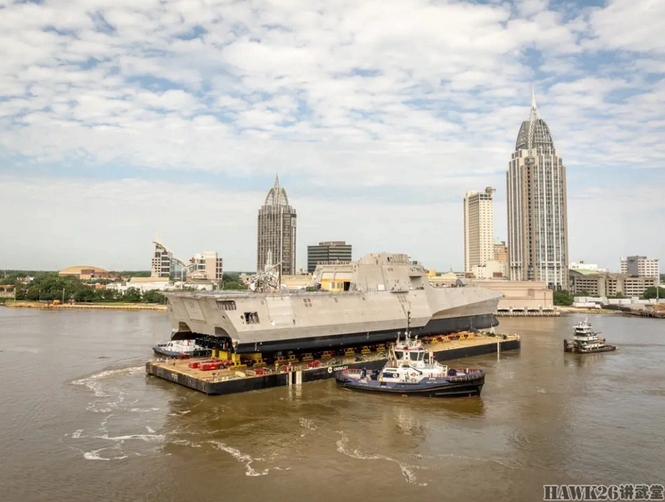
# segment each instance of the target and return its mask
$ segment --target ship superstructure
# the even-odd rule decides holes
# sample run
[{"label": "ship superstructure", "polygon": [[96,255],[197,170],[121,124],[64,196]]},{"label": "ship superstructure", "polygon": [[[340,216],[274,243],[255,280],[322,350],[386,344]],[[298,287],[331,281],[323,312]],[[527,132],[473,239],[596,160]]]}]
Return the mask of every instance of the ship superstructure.
[{"label": "ship superstructure", "polygon": [[173,340],[205,338],[207,343],[237,353],[274,353],[282,351],[319,351],[357,345],[368,345],[394,341],[398,332],[403,331],[407,312],[411,311],[411,330],[414,335],[423,336],[484,329],[498,325],[494,313],[502,294],[478,287],[433,288],[422,266],[411,262],[406,254],[376,253],[366,255],[356,262],[318,265],[312,276],[311,290],[262,292],[254,291],[184,292],[166,292]]}]

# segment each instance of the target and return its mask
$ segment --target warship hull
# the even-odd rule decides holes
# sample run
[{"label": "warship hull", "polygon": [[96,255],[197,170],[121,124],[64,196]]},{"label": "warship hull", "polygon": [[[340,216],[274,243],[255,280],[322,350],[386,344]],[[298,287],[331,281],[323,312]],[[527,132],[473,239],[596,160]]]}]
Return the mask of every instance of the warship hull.
[{"label": "warship hull", "polygon": [[342,291],[324,290],[315,291],[166,293],[172,330],[171,339],[204,339],[207,346],[239,353],[272,353],[288,351],[313,352],[350,346],[379,344],[393,341],[405,328],[406,316],[410,313],[412,334],[419,336],[443,335],[456,332],[482,330],[499,325],[494,314],[502,293],[476,287],[432,288],[422,266],[413,266],[406,256],[381,253],[367,256],[352,264],[317,268],[313,281],[319,286],[330,276],[333,285],[342,287]]},{"label": "warship hull", "polygon": [[[397,335],[404,332],[404,328],[394,328],[389,330],[367,331],[352,333],[327,335],[310,337],[288,338],[280,340],[264,341],[249,343],[238,343],[235,347],[235,352],[240,354],[261,352],[268,353],[289,351],[310,352],[364,345],[373,345],[392,342],[396,339]],[[496,317],[492,314],[481,315],[458,318],[431,320],[425,327],[411,331],[419,336],[434,335],[442,335],[459,332],[486,329],[499,325]]]}]

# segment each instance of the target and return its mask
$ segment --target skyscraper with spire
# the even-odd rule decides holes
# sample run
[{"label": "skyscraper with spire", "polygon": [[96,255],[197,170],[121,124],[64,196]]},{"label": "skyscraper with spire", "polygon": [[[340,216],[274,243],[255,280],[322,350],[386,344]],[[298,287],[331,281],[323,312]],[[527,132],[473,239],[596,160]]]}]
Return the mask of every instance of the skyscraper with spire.
[{"label": "skyscraper with spire", "polygon": [[567,289],[568,279],[568,261],[567,200],[565,167],[555,148],[549,128],[539,115],[533,91],[529,120],[523,122],[518,133],[515,151],[512,155],[507,174],[508,232],[509,244],[509,267],[511,280],[526,280],[545,281],[551,289]]},{"label": "skyscraper with spire", "polygon": [[278,265],[274,270],[281,275],[294,275],[296,270],[296,210],[290,206],[286,192],[280,185],[276,174],[274,185],[267,194],[264,205],[260,208],[258,216],[257,265],[257,271],[262,272],[272,265]]}]

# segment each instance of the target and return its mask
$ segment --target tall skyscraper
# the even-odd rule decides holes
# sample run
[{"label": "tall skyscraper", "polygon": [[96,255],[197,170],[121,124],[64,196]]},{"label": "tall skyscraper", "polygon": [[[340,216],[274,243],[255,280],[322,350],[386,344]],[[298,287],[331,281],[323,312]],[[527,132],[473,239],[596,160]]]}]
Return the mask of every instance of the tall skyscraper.
[{"label": "tall skyscraper", "polygon": [[329,262],[333,261],[348,262],[352,261],[352,246],[344,241],[329,241],[325,242],[321,242],[317,245],[308,245],[307,256],[308,272],[313,273],[319,263]]},{"label": "tall skyscraper", "polygon": [[473,267],[486,265],[487,261],[494,259],[493,209],[493,201],[492,197],[495,189],[487,187],[484,192],[468,191],[464,199],[464,231],[465,253],[465,272],[472,272]]},{"label": "tall skyscraper", "polygon": [[259,209],[258,221],[257,272],[264,272],[270,265],[282,265],[274,270],[282,275],[293,275],[296,271],[296,210],[290,206],[286,192],[279,184],[278,176],[276,175],[274,186],[267,194],[264,205]]},{"label": "tall skyscraper", "polygon": [[518,133],[515,151],[512,155],[507,174],[507,190],[510,279],[515,280],[526,280],[545,281],[551,289],[567,289],[568,277],[568,260],[567,203],[565,167],[554,146],[550,131],[546,123],[539,116],[534,95],[533,94],[529,119],[523,122]]}]

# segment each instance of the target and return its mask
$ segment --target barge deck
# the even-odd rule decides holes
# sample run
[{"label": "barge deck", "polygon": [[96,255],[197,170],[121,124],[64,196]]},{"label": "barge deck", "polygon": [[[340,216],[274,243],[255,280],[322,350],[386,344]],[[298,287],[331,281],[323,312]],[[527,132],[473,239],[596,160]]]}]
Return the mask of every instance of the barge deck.
[{"label": "barge deck", "polygon": [[[334,377],[336,371],[352,368],[380,369],[386,362],[387,350],[371,351],[367,348],[347,348],[344,354],[310,360],[306,357],[259,367],[248,367],[245,363],[212,371],[201,369],[201,363],[215,361],[209,358],[169,359],[150,360],[146,364],[147,374],[199,391],[208,395],[220,395],[237,393],[283,386],[290,386]],[[521,345],[520,336],[502,334],[494,335],[486,334],[482,335],[465,333],[452,336],[445,336],[421,339],[425,348],[432,351],[436,360],[443,361],[493,353],[519,350]]]}]

